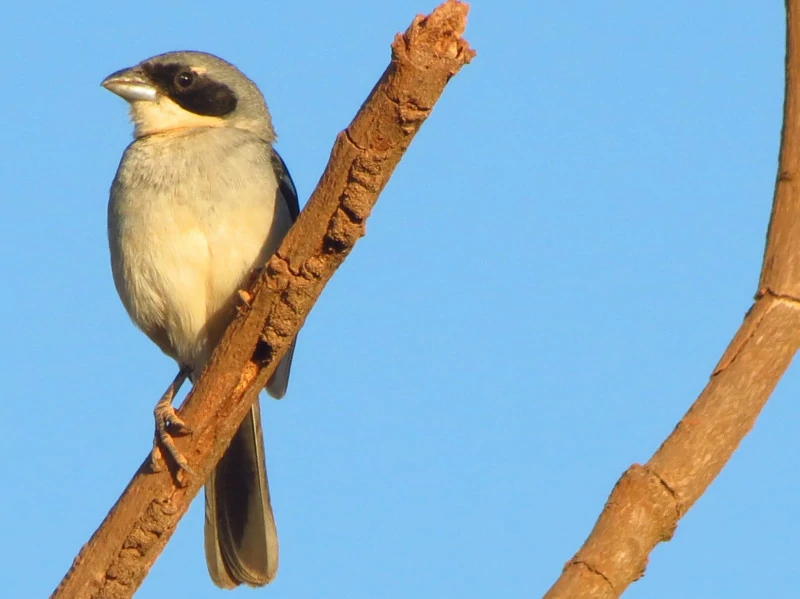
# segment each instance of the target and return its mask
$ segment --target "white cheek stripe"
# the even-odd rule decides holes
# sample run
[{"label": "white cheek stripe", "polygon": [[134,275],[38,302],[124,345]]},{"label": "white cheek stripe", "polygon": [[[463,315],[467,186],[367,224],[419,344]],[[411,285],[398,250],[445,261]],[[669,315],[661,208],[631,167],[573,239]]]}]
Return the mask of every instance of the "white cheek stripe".
[{"label": "white cheek stripe", "polygon": [[185,110],[167,97],[159,94],[153,102],[145,100],[132,102],[130,114],[135,127],[134,137],[139,137],[179,129],[199,127],[222,127],[227,125],[222,118],[210,116],[198,115]]}]

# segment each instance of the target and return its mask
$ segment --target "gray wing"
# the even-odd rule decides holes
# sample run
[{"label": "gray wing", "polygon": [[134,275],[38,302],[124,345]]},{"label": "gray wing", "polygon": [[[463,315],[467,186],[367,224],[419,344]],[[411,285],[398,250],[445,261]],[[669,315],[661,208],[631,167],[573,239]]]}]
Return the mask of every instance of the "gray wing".
[{"label": "gray wing", "polygon": [[[285,163],[278,153],[273,148],[272,153],[272,166],[279,184],[278,193],[278,200],[284,202],[288,209],[292,222],[296,221],[299,214],[299,203],[296,189]],[[283,397],[287,391],[292,359],[295,348],[296,340],[294,340],[287,352],[278,365],[275,371],[266,384],[267,391],[274,398],[279,399]]]},{"label": "gray wing", "polygon": [[287,167],[285,163],[278,153],[273,148],[272,153],[272,163],[276,178],[279,184],[279,193],[287,204],[293,222],[296,221],[300,211],[298,197],[296,188]]}]

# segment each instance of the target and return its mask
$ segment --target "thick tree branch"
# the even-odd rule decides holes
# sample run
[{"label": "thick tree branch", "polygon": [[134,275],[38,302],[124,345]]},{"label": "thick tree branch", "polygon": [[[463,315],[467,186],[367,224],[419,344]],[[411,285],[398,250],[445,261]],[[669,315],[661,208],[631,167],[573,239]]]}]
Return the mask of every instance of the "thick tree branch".
[{"label": "thick tree branch", "polygon": [[131,597],[170,538],[183,514],[226,448],[253,401],[296,334],[329,279],[364,232],[365,221],[392,172],[451,77],[475,55],[461,36],[466,25],[467,4],[448,0],[427,17],[417,17],[406,32],[393,40],[391,63],[348,128],[338,135],[328,164],[304,211],[250,291],[252,299],[230,326],[210,362],[179,412],[193,431],[193,436],[177,440],[177,445],[196,475],[188,478],[184,487],[176,486],[170,472],[149,473],[146,459],[102,524],[76,558],[69,572],[51,597],[55,599],[120,598]]},{"label": "thick tree branch", "polygon": [[619,480],[589,537],[575,556],[567,563],[561,576],[546,594],[545,598],[598,599],[618,597],[634,581],[643,575],[649,554],[658,542],[670,540],[679,521],[719,473],[750,429],[800,345],[800,193],[800,41],[800,0],[787,0],[787,38],[784,119],[778,174],[759,290],[754,304],[714,371],[708,384],[694,404],[645,466],[633,465]]}]

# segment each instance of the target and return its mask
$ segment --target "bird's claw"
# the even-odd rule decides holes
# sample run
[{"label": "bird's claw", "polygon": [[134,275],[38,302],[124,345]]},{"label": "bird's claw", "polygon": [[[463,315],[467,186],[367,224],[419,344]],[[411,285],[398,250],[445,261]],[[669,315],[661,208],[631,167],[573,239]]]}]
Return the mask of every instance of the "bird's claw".
[{"label": "bird's claw", "polygon": [[182,369],[155,407],[154,412],[155,428],[154,445],[150,455],[150,468],[154,473],[163,470],[162,463],[168,456],[178,468],[176,475],[176,480],[180,486],[185,486],[186,482],[181,476],[182,471],[191,476],[195,475],[187,461],[175,445],[174,437],[191,434],[192,430],[177,414],[171,403],[177,391],[188,375],[188,371]]},{"label": "bird's claw", "polygon": [[173,437],[191,434],[191,429],[177,414],[172,406],[166,405],[158,405],[154,411],[155,421],[155,433],[154,446],[150,455],[151,469],[155,472],[162,470],[161,459],[165,458],[165,453],[178,467],[180,471],[184,471],[188,474],[195,475],[186,459],[177,448]]}]

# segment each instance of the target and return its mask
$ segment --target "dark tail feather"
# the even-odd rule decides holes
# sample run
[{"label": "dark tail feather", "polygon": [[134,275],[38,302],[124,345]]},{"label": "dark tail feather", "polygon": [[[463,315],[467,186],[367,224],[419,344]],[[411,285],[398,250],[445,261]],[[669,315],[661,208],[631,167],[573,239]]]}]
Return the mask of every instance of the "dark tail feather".
[{"label": "dark tail feather", "polygon": [[289,377],[291,368],[292,360],[296,344],[296,338],[286,353],[279,363],[275,371],[267,382],[265,387],[270,395],[276,399],[282,399],[287,391]]},{"label": "dark tail feather", "polygon": [[209,572],[214,583],[221,588],[232,588],[239,585],[262,586],[274,580],[278,566],[278,542],[276,528],[271,506],[265,462],[259,404],[257,400],[235,435],[230,445],[206,483],[205,553]]}]

